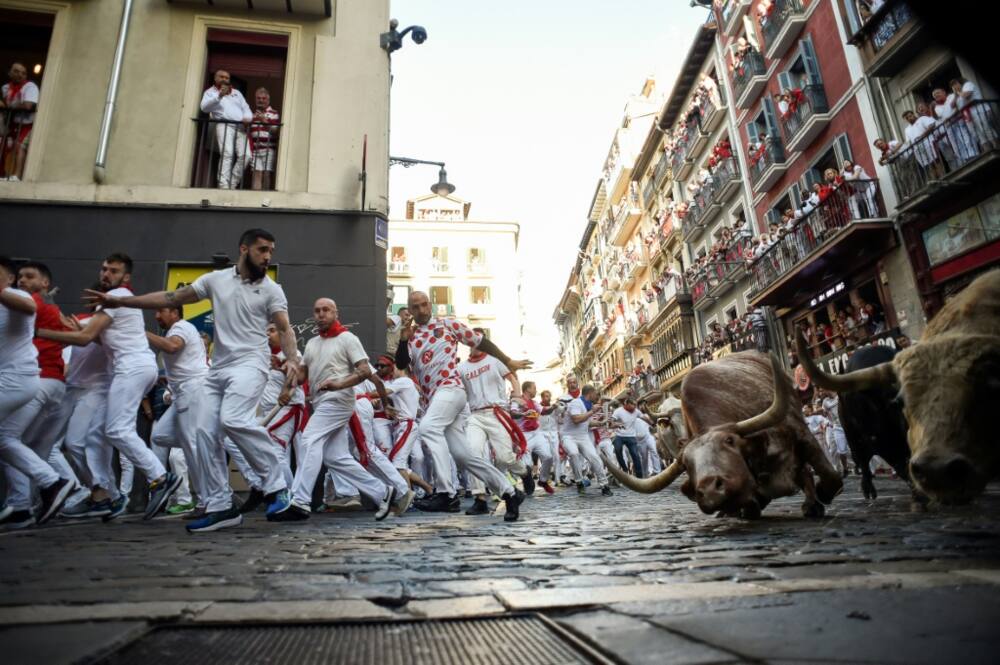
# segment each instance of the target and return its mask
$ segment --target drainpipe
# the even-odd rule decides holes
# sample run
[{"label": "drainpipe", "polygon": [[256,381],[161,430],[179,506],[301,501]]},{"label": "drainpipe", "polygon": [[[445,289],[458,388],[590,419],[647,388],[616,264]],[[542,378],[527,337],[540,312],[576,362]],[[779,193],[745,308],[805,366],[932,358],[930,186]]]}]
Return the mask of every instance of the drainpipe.
[{"label": "drainpipe", "polygon": [[125,47],[133,4],[133,0],[124,0],[123,14],[122,15],[108,89],[93,172],[94,181],[99,184],[104,184],[106,172],[105,170],[109,140],[124,57]]}]

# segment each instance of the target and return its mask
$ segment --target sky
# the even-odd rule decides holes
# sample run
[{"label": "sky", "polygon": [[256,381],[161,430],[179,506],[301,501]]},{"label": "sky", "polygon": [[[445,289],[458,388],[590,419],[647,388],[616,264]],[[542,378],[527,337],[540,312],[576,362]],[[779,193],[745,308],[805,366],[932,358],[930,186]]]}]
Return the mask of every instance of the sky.
[{"label": "sky", "polygon": [[[428,39],[418,46],[407,36],[404,47],[393,54],[392,69],[390,154],[446,162],[449,181],[456,185],[455,195],[472,203],[470,219],[519,222],[523,304],[526,314],[524,348],[507,352],[526,352],[538,367],[557,357],[559,333],[551,317],[567,283],[602,167],[629,95],[638,94],[647,76],[655,76],[658,91],[669,91],[707,9],[691,8],[686,0],[391,0],[391,15],[399,20],[401,29],[414,23],[427,29]],[[436,167],[394,167],[390,170],[390,217],[403,217],[407,199],[424,194],[437,179]]]}]

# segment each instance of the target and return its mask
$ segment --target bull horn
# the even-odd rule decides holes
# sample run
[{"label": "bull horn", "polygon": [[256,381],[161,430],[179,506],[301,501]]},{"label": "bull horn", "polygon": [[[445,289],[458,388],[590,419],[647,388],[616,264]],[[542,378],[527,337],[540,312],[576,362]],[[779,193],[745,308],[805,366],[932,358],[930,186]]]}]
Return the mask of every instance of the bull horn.
[{"label": "bull horn", "polygon": [[643,479],[637,478],[617,467],[607,456],[601,453],[608,471],[623,485],[637,492],[647,494],[655,493],[665,488],[684,473],[685,469],[680,460],[675,460],[665,469],[655,476]]},{"label": "bull horn", "polygon": [[771,406],[761,414],[739,422],[733,428],[733,433],[744,437],[764,430],[779,424],[785,417],[788,407],[787,391],[780,378],[785,373],[775,354],[767,354],[772,365],[774,396]]},{"label": "bull horn", "polygon": [[868,368],[857,370],[841,375],[829,374],[821,370],[815,363],[800,330],[796,335],[796,351],[799,361],[812,382],[820,388],[838,393],[847,393],[876,387],[880,385],[896,383],[895,367],[891,361]]}]

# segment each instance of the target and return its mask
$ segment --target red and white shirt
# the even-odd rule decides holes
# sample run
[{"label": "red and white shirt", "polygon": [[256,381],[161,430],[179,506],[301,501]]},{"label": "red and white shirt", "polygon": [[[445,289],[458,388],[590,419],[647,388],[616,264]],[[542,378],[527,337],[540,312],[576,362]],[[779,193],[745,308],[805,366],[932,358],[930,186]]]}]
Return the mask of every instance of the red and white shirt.
[{"label": "red and white shirt", "polygon": [[430,400],[436,390],[442,387],[463,387],[462,379],[457,370],[458,364],[457,352],[459,343],[472,347],[478,346],[482,340],[482,335],[460,322],[450,318],[431,318],[426,324],[417,326],[407,344],[414,376],[426,399]]},{"label": "red and white shirt", "polygon": [[278,125],[280,120],[279,113],[272,107],[268,106],[263,112],[263,121],[259,120],[255,118],[250,128],[250,136],[251,146],[253,150],[258,150],[272,148],[275,142],[275,132],[277,127],[271,128],[266,125]]}]

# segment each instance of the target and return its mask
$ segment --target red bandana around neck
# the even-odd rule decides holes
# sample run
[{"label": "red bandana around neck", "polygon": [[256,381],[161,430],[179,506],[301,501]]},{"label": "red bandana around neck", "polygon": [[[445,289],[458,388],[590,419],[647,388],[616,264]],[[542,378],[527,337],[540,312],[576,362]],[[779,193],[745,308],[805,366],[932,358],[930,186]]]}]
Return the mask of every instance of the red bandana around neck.
[{"label": "red bandana around neck", "polygon": [[273,345],[269,345],[270,353],[273,355],[277,355],[281,350],[280,346]]},{"label": "red bandana around neck", "polygon": [[342,333],[347,331],[348,329],[342,325],[339,321],[334,321],[326,331],[318,330],[319,336],[323,338],[334,338]]},{"label": "red bandana around neck", "polygon": [[28,80],[26,79],[19,83],[14,83],[12,82],[8,83],[8,90],[7,97],[5,101],[8,105],[16,101],[21,89],[27,84]]},{"label": "red bandana around neck", "polygon": [[485,358],[487,354],[483,352],[479,351],[471,351],[468,359],[471,362],[477,362]]},{"label": "red bandana around neck", "polygon": [[574,399],[580,397],[581,393],[580,389],[576,389],[576,390],[569,391],[570,396],[574,398]]}]

